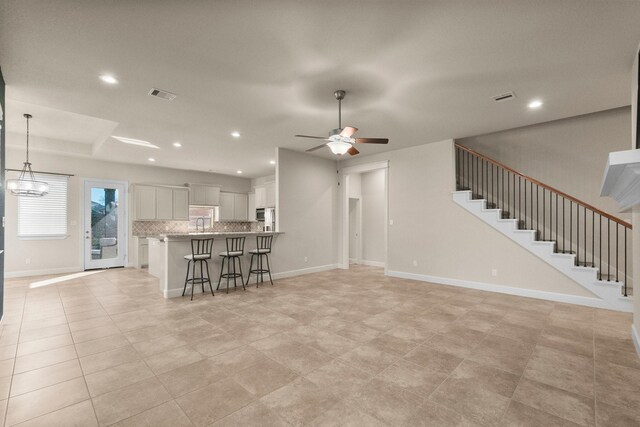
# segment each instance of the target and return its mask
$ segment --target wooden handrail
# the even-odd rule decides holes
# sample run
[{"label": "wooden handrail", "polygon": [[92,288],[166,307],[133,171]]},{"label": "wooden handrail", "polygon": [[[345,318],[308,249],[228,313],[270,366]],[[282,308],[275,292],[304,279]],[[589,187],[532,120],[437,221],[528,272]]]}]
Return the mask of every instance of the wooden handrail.
[{"label": "wooden handrail", "polygon": [[525,175],[517,171],[506,165],[468,148],[457,143],[454,143],[455,147],[460,149],[489,162],[529,181],[552,192],[554,192],[590,210],[627,228],[632,229],[632,224],[625,221],[603,211],[566,193],[562,191],[541,182],[531,177]]}]

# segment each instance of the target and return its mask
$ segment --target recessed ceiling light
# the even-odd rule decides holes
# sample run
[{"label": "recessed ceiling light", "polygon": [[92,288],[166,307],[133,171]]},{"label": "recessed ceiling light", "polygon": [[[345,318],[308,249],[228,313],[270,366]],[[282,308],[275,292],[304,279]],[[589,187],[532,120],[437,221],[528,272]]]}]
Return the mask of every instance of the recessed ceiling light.
[{"label": "recessed ceiling light", "polygon": [[130,138],[117,136],[112,136],[113,138],[118,140],[119,141],[127,144],[140,146],[148,148],[152,148],[159,149],[159,147],[147,141]]},{"label": "recessed ceiling light", "polygon": [[240,133],[237,131],[233,131],[232,133],[231,131],[231,136],[235,138],[239,138],[240,137]]},{"label": "recessed ceiling light", "polygon": [[540,100],[536,99],[537,100],[532,100],[528,105],[529,108],[532,109],[536,109],[540,108],[543,104],[544,103]]},{"label": "recessed ceiling light", "polygon": [[155,158],[148,158],[148,161],[151,162],[155,162],[156,161]]},{"label": "recessed ceiling light", "polygon": [[271,160],[269,163],[272,165],[275,165],[276,163],[276,161],[275,160]]},{"label": "recessed ceiling light", "polygon": [[174,142],[173,145],[174,147],[178,148],[182,147],[182,144],[179,142]]},{"label": "recessed ceiling light", "polygon": [[110,84],[117,84],[118,82],[118,81],[114,76],[107,74],[103,74],[105,75],[101,75],[100,78],[103,82]]},{"label": "recessed ceiling light", "polygon": [[243,172],[241,170],[237,170],[237,174],[242,174]]}]

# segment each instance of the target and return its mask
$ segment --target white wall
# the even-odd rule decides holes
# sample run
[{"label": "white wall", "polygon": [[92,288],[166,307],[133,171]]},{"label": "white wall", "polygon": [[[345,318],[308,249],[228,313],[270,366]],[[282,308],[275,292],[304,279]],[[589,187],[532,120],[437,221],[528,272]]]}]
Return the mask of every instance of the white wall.
[{"label": "white wall", "polygon": [[277,208],[279,223],[277,229],[285,233],[276,238],[270,264],[275,272],[287,274],[297,271],[334,267],[337,261],[337,234],[336,230],[338,181],[337,176],[337,161],[330,160],[286,149],[279,148],[277,163],[278,204]]},{"label": "white wall", "polygon": [[[550,266],[456,205],[451,198],[454,187],[454,171],[453,140],[448,140],[415,147],[340,161],[340,167],[351,166],[389,159],[388,181],[389,191],[389,220],[395,221],[388,229],[388,252],[387,269],[391,271],[433,276],[582,296],[592,296],[589,292]],[[498,273],[496,277],[491,276],[491,268],[497,269]],[[417,266],[412,265],[415,259]]]},{"label": "white wall", "polygon": [[614,199],[600,197],[600,187],[608,153],[613,151],[628,150],[630,137],[631,108],[624,107],[616,109],[479,136],[459,139],[456,142],[501,162],[526,175],[530,176],[603,210],[626,220],[630,219],[629,214],[619,214]]},{"label": "white wall", "polygon": [[[634,206],[633,211],[632,223],[633,227],[632,237],[633,241],[632,255],[633,257],[633,283],[640,284],[640,206]],[[632,78],[631,91],[632,116],[631,125],[632,123],[631,140],[631,149],[636,149],[636,124],[638,108],[640,108],[638,104],[638,70],[640,66],[638,54],[636,50],[633,68],[631,74]],[[640,334],[640,292],[636,289],[634,293],[634,312],[633,323],[637,334]],[[637,342],[638,348],[638,352],[640,356],[640,342]],[[640,335],[635,338],[640,341]],[[640,50],[640,45],[637,49]]]},{"label": "white wall", "polygon": [[362,179],[361,174],[351,174],[349,177],[349,186],[348,184],[349,192],[349,197],[357,198],[362,195]]},{"label": "white wall", "polygon": [[363,262],[377,265],[384,263],[385,253],[385,186],[385,170],[381,169],[360,174],[361,178],[362,216],[362,256]]},{"label": "white wall", "polygon": [[[33,273],[44,274],[51,272],[77,271],[82,269],[82,225],[83,221],[81,204],[82,198],[82,178],[94,178],[127,181],[131,184],[136,183],[149,183],[175,185],[182,185],[188,182],[208,183],[221,185],[223,191],[240,192],[248,192],[250,188],[250,179],[217,174],[101,161],[86,158],[70,157],[40,152],[31,152],[30,157],[35,169],[41,171],[73,174],[69,181],[68,206],[68,238],[61,240],[20,240],[17,236],[17,198],[7,193],[6,197],[5,262],[5,274],[10,275]],[[7,147],[7,167],[20,169],[23,161],[24,151]],[[129,262],[132,262],[134,240],[129,233]],[[26,257],[32,259],[29,265],[25,264]]]}]

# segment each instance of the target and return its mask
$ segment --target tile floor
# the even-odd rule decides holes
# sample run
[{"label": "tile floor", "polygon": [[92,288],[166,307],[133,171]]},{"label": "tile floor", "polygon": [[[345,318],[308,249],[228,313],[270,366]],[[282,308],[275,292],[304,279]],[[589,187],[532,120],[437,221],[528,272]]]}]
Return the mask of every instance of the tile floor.
[{"label": "tile floor", "polygon": [[348,271],[339,270],[276,281],[276,285],[211,295],[165,300],[159,296],[156,280],[144,272],[129,269],[105,271],[52,284],[38,282],[46,278],[13,279],[6,282],[5,318],[0,333],[0,417],[7,426],[139,426],[239,426],[263,425],[356,426],[447,425],[640,426],[640,363],[629,336],[630,315],[602,310],[385,277],[379,268],[355,267]]}]

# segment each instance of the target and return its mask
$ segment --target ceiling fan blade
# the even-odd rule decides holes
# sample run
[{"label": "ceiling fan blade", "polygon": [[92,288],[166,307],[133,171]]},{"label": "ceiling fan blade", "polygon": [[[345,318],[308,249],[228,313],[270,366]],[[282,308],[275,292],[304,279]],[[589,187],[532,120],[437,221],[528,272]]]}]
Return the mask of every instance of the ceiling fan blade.
[{"label": "ceiling fan blade", "polygon": [[354,127],[348,126],[347,126],[341,131],[340,135],[344,137],[350,137],[358,131],[358,129]]},{"label": "ceiling fan blade", "polygon": [[322,144],[312,148],[305,150],[307,152],[311,152],[326,146],[326,142],[325,144]]},{"label": "ceiling fan blade", "polygon": [[357,138],[355,139],[356,143],[365,143],[382,144],[386,144],[390,141],[386,138]]},{"label": "ceiling fan blade", "polygon": [[302,135],[294,135],[294,137],[308,138],[317,139],[328,139],[325,137],[316,136]]},{"label": "ceiling fan blade", "polygon": [[349,155],[353,156],[359,154],[359,152],[356,148],[352,146],[347,152]]}]

